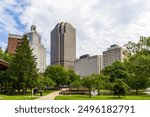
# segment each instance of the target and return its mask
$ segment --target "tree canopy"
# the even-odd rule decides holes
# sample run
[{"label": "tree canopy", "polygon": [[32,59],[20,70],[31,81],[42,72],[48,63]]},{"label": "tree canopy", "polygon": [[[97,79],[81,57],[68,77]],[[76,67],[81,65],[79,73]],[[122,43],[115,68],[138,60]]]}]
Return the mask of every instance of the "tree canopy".
[{"label": "tree canopy", "polygon": [[55,81],[57,86],[64,86],[65,85],[70,86],[71,83],[80,78],[79,77],[79,76],[75,74],[75,72],[71,70],[65,69],[63,66],[57,65],[53,66],[49,66],[46,68],[45,75],[46,76],[50,78],[54,81]]},{"label": "tree canopy", "polygon": [[19,93],[22,88],[23,93],[25,93],[26,88],[31,88],[35,87],[36,84],[37,72],[38,71],[36,67],[36,63],[35,61],[36,59],[33,54],[31,49],[30,48],[28,39],[27,41],[27,36],[24,36],[23,39],[24,40],[22,44],[21,45],[17,47],[16,52],[16,53],[13,58],[8,71],[9,71],[11,82],[12,80],[12,87],[16,88],[18,91]]}]

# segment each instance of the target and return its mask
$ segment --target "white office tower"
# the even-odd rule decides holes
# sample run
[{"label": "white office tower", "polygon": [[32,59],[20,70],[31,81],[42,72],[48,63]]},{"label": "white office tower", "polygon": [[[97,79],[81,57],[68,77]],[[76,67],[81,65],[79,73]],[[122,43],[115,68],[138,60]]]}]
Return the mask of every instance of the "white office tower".
[{"label": "white office tower", "polygon": [[29,44],[31,48],[32,50],[33,48],[33,55],[35,56],[37,64],[37,69],[40,70],[38,71],[42,73],[45,72],[46,66],[46,48],[44,48],[44,47],[41,43],[41,39],[40,35],[36,32],[36,27],[37,26],[33,25],[31,27],[31,32],[30,32],[26,34],[29,40]]}]

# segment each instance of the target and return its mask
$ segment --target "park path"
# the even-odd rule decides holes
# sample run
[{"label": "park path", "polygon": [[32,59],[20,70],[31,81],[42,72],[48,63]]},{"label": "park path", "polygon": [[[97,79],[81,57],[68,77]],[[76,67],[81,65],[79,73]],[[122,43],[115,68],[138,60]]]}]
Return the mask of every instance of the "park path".
[{"label": "park path", "polygon": [[45,96],[42,96],[39,98],[35,100],[54,100],[55,97],[58,96],[60,91],[56,91],[54,92],[53,92]]},{"label": "park path", "polygon": [[56,96],[57,96],[61,95],[59,94],[61,91],[68,90],[68,88],[64,88],[58,91],[53,92],[45,96],[42,96],[39,98],[35,100],[54,100]]}]

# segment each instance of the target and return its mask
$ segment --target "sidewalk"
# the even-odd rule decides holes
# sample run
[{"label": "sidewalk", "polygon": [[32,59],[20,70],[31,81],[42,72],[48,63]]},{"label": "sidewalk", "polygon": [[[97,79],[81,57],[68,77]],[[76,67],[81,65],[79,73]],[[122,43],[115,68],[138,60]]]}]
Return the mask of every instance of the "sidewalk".
[{"label": "sidewalk", "polygon": [[56,91],[56,92],[51,93],[45,96],[42,96],[39,98],[35,100],[54,100],[55,97],[58,96],[60,91]]}]

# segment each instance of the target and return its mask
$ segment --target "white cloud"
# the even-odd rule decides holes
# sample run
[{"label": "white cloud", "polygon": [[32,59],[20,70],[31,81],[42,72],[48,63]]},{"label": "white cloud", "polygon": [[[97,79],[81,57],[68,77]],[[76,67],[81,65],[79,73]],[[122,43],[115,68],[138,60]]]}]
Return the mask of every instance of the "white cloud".
[{"label": "white cloud", "polygon": [[0,27],[2,32],[2,30],[5,31],[7,33],[14,33],[19,34],[17,33],[22,34],[23,32],[19,29],[19,25],[16,21],[15,16],[19,17],[18,16],[19,14],[23,14],[21,13],[23,12],[25,8],[24,4],[28,3],[26,2],[20,1],[18,5],[18,1],[16,0],[1,0],[0,3]]},{"label": "white cloud", "polygon": [[[42,35],[42,42],[47,49],[47,53],[50,51],[50,32],[58,22],[65,21],[69,22],[76,28],[77,32],[77,56],[88,53],[92,55],[97,54],[101,54],[105,50],[112,44],[117,43],[115,44],[123,45],[129,41],[137,41],[141,35],[144,36],[150,36],[149,28],[150,26],[150,5],[149,7],[150,1],[148,0],[41,0],[43,1],[35,0],[26,0],[29,5],[24,8],[20,6],[18,8],[18,12],[22,14],[19,17],[22,24],[26,25],[26,31],[30,31],[30,27],[34,22],[37,27],[38,32]],[[4,16],[10,19],[9,23],[13,23],[12,25],[8,26],[7,31],[9,27],[10,31],[14,30],[18,31],[17,27],[13,18],[11,20],[11,16]],[[13,6],[15,0],[10,0],[13,2],[8,3],[10,7]],[[50,57],[50,53],[47,54],[47,59],[49,64]],[[5,8],[0,7],[0,11]],[[7,21],[2,21],[7,23],[9,21],[5,20]],[[5,6],[7,6],[6,4],[5,2]],[[17,10],[14,11],[17,12]],[[1,28],[1,23],[0,26]]]},{"label": "white cloud", "polygon": [[0,42],[0,49],[1,47],[4,52],[7,46],[7,44],[2,42]]}]

